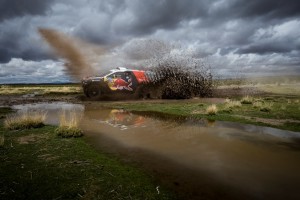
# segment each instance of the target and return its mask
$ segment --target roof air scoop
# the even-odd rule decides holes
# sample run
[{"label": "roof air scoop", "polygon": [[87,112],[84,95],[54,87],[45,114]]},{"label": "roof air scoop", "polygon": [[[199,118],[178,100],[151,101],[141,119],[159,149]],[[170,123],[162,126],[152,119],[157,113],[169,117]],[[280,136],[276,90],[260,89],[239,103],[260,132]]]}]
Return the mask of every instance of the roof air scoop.
[{"label": "roof air scoop", "polygon": [[127,68],[122,67],[118,67],[115,69],[122,70],[127,70]]}]

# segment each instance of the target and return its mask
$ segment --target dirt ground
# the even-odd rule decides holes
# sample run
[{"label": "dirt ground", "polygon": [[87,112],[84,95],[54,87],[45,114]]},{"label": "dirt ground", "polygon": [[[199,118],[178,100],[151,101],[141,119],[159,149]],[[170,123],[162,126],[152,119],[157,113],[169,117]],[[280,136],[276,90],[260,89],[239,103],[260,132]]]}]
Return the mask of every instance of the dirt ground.
[{"label": "dirt ground", "polygon": [[[91,100],[87,98],[82,94],[66,95],[36,95],[32,94],[18,95],[5,95],[1,94],[0,97],[0,106],[8,106],[24,104],[43,102],[52,102],[61,101],[73,103],[78,103],[83,102]],[[247,88],[230,88],[214,89],[212,98],[201,98],[201,101],[208,103],[218,103],[224,101],[221,99],[228,97],[240,97],[248,95],[254,96],[265,95],[266,93],[255,88]],[[151,99],[135,99],[135,101],[154,101]],[[169,100],[155,100],[165,102]],[[119,98],[117,101],[121,101],[124,99]],[[116,101],[115,98],[111,100]],[[196,97],[195,99],[200,99]],[[104,100],[109,100],[108,98]]]}]

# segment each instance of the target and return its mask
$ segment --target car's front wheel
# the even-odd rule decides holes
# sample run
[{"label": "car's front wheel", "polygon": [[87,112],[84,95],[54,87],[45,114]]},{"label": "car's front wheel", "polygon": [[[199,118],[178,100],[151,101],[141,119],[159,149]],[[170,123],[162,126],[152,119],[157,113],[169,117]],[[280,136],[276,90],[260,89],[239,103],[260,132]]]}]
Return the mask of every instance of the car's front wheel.
[{"label": "car's front wheel", "polygon": [[89,85],[87,89],[87,96],[92,99],[96,99],[100,97],[101,95],[101,91],[99,86],[94,84],[90,85]]}]

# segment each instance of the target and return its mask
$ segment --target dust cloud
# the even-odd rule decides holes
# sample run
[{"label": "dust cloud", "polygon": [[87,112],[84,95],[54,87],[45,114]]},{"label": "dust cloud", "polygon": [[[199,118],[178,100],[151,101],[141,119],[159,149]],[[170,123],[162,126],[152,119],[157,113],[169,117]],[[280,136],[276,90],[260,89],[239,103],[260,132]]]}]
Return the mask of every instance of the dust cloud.
[{"label": "dust cloud", "polygon": [[[51,29],[39,28],[38,30],[41,35],[45,40],[53,49],[57,55],[67,60],[65,64],[66,70],[67,73],[77,80],[81,80],[85,76],[92,75],[94,74],[94,70],[91,65],[90,58],[86,55],[91,51],[95,51],[95,48],[91,48],[91,50],[84,53],[79,50],[79,45],[84,50],[88,49],[88,45],[78,39],[71,37],[57,31]],[[99,47],[97,53],[103,53],[103,50],[99,51]]]},{"label": "dust cloud", "polygon": [[67,73],[77,80],[80,80],[86,76],[97,76],[97,71],[102,73],[110,69],[118,67],[124,67],[136,69],[141,69],[152,72],[153,78],[149,84],[145,88],[144,93],[149,95],[153,91],[160,91],[151,96],[156,96],[159,98],[173,98],[177,99],[186,98],[190,98],[194,96],[211,96],[212,92],[212,75],[209,66],[203,63],[201,59],[194,57],[181,47],[158,40],[154,39],[134,39],[122,44],[116,46],[112,49],[106,48],[100,45],[87,43],[77,38],[72,37],[51,29],[40,28],[39,32],[42,36],[54,50],[58,56],[66,59],[65,67]]}]

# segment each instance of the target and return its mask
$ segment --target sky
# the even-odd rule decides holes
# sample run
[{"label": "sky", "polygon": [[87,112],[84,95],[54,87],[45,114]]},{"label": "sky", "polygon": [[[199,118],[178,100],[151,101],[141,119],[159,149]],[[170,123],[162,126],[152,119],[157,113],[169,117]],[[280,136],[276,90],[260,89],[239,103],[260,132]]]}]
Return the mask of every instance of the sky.
[{"label": "sky", "polygon": [[92,44],[106,47],[107,51],[105,55],[99,55],[99,61],[94,59],[92,65],[96,68],[112,68],[122,65],[130,66],[130,62],[134,63],[138,60],[145,60],[155,56],[150,50],[162,44],[170,47],[168,51],[203,60],[210,65],[218,75],[225,76],[240,73],[251,76],[291,74],[300,74],[300,0],[294,0],[155,0],[25,0],[0,0],[0,83],[43,82],[57,82],[74,81],[66,71],[64,66],[65,60],[56,54],[44,40],[38,32],[38,28],[48,28]]}]

